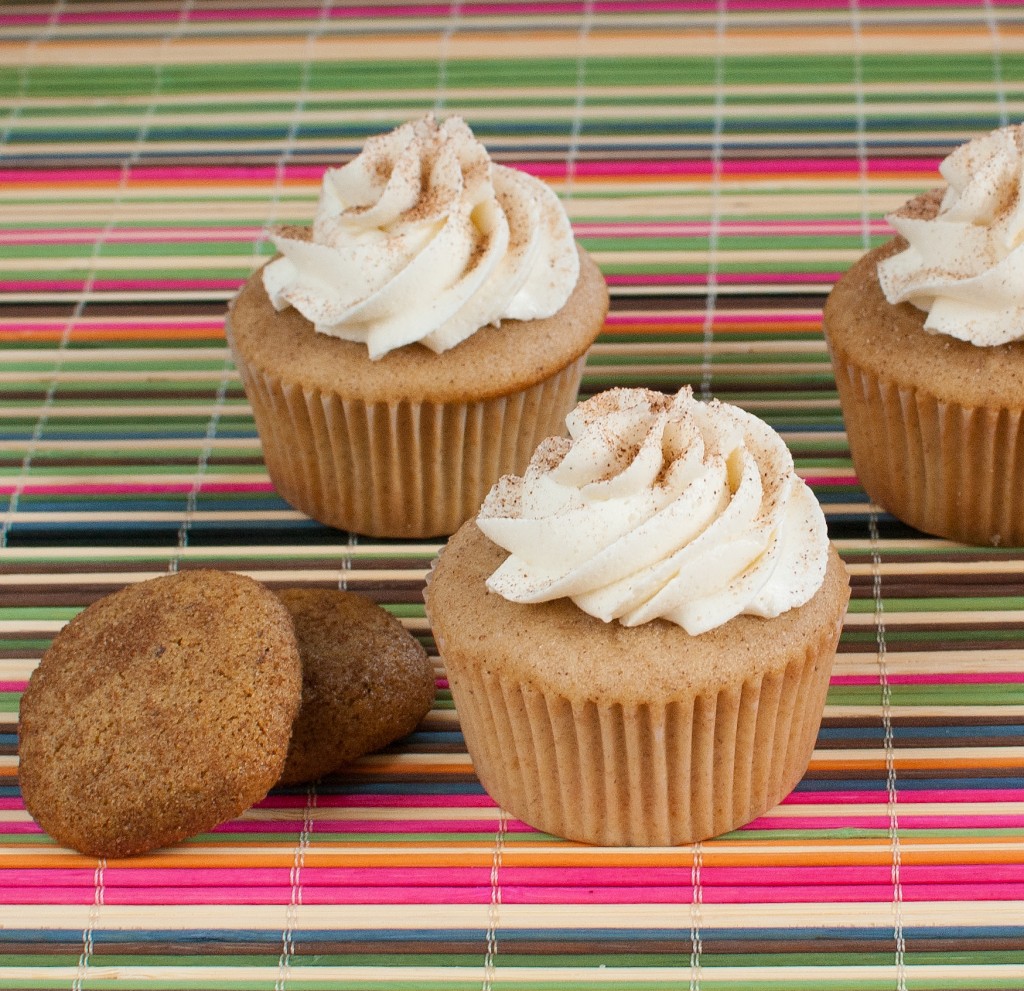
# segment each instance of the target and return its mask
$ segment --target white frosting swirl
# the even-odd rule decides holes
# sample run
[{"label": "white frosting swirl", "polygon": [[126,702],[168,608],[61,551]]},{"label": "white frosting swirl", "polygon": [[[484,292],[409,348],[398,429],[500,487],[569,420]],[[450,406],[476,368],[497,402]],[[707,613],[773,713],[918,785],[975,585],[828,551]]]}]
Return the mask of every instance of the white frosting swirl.
[{"label": "white frosting swirl", "polygon": [[959,147],[941,163],[940,172],[948,183],[936,217],[927,220],[910,210],[898,211],[887,218],[894,229],[910,243],[907,249],[878,263],[879,282],[890,303],[908,301],[928,314],[923,327],[981,346],[993,346],[1024,338],[1024,201],[1020,195],[1024,171],[1024,126],[1001,128]]},{"label": "white frosting swirl", "polygon": [[508,319],[528,320],[552,315],[564,305],[577,281],[579,261],[569,220],[556,195],[544,182],[519,171],[492,163],[487,152],[460,118],[449,118],[440,125],[430,115],[369,140],[362,153],[344,167],[326,171],[310,241],[280,235],[274,241],[282,256],[265,266],[262,281],[276,309],[292,305],[313,323],[315,331],[367,344],[371,360],[415,341],[442,353],[484,326]]},{"label": "white frosting swirl", "polygon": [[549,438],[540,445],[523,476],[505,476],[492,488],[476,520],[483,533],[511,554],[486,582],[491,590],[514,602],[535,603],[567,596],[592,616],[633,627],[661,616],[696,636],[742,613],[772,618],[811,599],[824,580],[829,544],[824,514],[813,494],[795,472],[791,454],[777,432],[742,409],[715,401],[699,403],[687,386],[674,397],[643,389],[611,389],[579,405],[566,419],[570,438]]}]

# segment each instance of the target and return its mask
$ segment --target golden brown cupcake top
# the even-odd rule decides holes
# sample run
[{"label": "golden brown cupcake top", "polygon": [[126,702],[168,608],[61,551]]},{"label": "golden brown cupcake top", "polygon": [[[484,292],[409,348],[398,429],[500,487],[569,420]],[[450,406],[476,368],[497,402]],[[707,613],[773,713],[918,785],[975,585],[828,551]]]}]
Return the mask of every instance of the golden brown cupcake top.
[{"label": "golden brown cupcake top", "polygon": [[580,276],[568,301],[554,316],[531,320],[503,320],[500,327],[486,326],[451,350],[436,354],[419,344],[408,345],[371,362],[364,345],[316,333],[311,323],[293,308],[277,312],[266,294],[259,271],[250,278],[234,301],[227,323],[232,344],[254,371],[271,370],[287,385],[309,386],[365,402],[465,402],[511,394],[543,381],[585,353],[601,331],[608,306],[608,292],[599,269],[586,252],[580,249]]},{"label": "golden brown cupcake top", "polygon": [[[878,263],[904,249],[907,243],[898,236],[863,256],[837,283],[824,306],[823,321],[830,347],[883,380],[919,389],[935,397],[970,407],[1024,408],[1024,340],[984,348],[946,335],[924,330],[925,312],[908,302],[891,305],[880,288],[877,270]],[[909,209],[925,209],[936,200],[934,195]]]},{"label": "golden brown cupcake top", "polygon": [[849,593],[849,580],[845,566],[832,546],[823,585],[809,602],[771,619],[742,615],[700,636],[691,636],[676,624],[659,619],[631,629],[587,615],[567,598],[532,604],[513,603],[486,589],[486,578],[503,562],[506,553],[483,535],[474,521],[469,521],[450,539],[436,564],[426,590],[427,606],[442,658],[453,652],[463,662],[501,673],[503,680],[530,684],[542,692],[549,689],[576,701],[664,702],[706,691],[714,692],[778,670],[835,635],[834,624],[842,622]]}]

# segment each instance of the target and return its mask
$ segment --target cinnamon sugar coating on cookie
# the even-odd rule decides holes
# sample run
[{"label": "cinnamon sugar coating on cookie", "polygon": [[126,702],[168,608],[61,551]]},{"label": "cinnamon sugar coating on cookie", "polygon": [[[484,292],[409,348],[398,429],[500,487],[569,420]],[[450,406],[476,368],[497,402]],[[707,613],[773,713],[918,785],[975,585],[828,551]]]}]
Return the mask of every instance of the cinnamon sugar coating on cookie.
[{"label": "cinnamon sugar coating on cookie", "polygon": [[290,784],[313,780],[362,755],[379,749],[411,732],[432,706],[435,693],[434,670],[423,647],[402,625],[400,621],[365,595],[332,589],[296,588],[282,591],[280,597],[293,618],[303,669],[303,696],[281,782]]},{"label": "cinnamon sugar coating on cookie", "polygon": [[264,797],[281,775],[302,683],[298,652],[288,612],[266,587],[242,575],[204,570],[178,573],[128,586],[91,604],[61,630],[31,677],[20,708],[19,778],[26,806],[38,823],[59,842],[96,857],[122,857],[175,843],[234,817]]}]

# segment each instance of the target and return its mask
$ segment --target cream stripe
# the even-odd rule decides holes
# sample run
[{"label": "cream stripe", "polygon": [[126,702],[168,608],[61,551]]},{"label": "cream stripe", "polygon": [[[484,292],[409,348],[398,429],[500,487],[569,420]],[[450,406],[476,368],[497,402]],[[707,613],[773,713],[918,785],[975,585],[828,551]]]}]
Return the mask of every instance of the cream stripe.
[{"label": "cream stripe", "polygon": [[[320,931],[335,929],[387,930],[475,928],[486,931],[488,905],[445,905],[442,913],[424,911],[422,906],[363,905],[299,906],[297,927]],[[127,931],[156,928],[165,930],[244,928],[253,931],[280,932],[280,906],[191,905],[184,907],[107,904],[104,911],[106,928]],[[640,928],[659,931],[666,928],[665,906],[656,904],[630,905],[623,904],[527,905],[503,904],[503,928],[552,930]],[[882,930],[892,927],[889,903],[830,903],[798,904],[776,903],[770,906],[772,926],[814,929],[835,926],[860,926]],[[967,919],[974,926],[1004,925],[1008,919],[1024,917],[1024,901],[963,901],[955,902],[908,902],[905,906],[906,926],[963,926]],[[88,916],[88,906],[53,906],[27,905],[18,907],[19,929],[80,928]],[[750,926],[750,905],[703,903],[705,928],[746,928]],[[474,982],[479,982],[479,972],[471,972]],[[678,982],[679,969],[670,970]],[[46,975],[55,971],[46,966]],[[17,975],[4,971],[10,979]]]},{"label": "cream stripe", "polygon": [[[224,64],[224,43],[219,37],[180,39],[166,53],[156,39],[137,37],[128,45],[119,40],[97,39],[87,46],[71,39],[43,40],[33,58],[21,42],[0,41],[0,64],[19,68],[22,64],[90,66],[144,66],[176,64]],[[725,56],[848,55],[849,45],[844,33],[825,23],[817,30],[794,31],[784,23],[774,27],[760,23],[730,32],[723,51]],[[958,31],[906,31],[905,26],[879,27],[863,32],[862,54],[934,54],[991,53],[991,35],[983,19],[975,24],[968,23],[967,11]],[[682,31],[673,23],[655,25],[652,21],[646,30],[602,31],[593,35],[589,48],[590,57],[621,57],[623,50],[641,51],[648,57],[678,56],[679,52],[714,51],[715,33],[713,24]],[[478,30],[463,33],[450,40],[450,60],[490,58],[499,50],[516,59],[563,57],[575,39],[574,30],[550,30],[542,33],[514,28],[497,32]],[[418,59],[436,60],[437,55],[419,34],[392,34],[370,38],[356,34],[321,37],[309,53],[314,60],[358,62]],[[304,62],[308,55],[304,37],[283,35],[268,25],[265,37],[254,36],[263,26],[255,19],[246,26],[250,36],[232,37],[231,61],[241,64],[260,64],[270,51],[278,61]],[[1017,24],[1002,30],[1003,52],[1021,52],[1024,40]]]}]

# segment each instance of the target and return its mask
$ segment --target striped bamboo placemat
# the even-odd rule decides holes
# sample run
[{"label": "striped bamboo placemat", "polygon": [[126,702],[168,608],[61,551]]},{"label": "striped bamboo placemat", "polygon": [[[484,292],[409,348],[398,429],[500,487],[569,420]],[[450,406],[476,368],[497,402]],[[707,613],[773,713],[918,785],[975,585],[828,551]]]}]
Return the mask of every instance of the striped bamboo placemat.
[{"label": "striped bamboo placemat", "polygon": [[[375,0],[360,4],[262,0],[22,1],[0,11],[0,988],[442,988],[975,989],[1024,989],[1024,550],[971,549],[924,537],[870,506],[852,470],[820,323],[822,302],[837,274],[888,233],[883,213],[935,183],[940,159],[964,139],[1024,116],[1024,12],[1000,0],[547,0]],[[438,704],[413,736],[308,789],[279,790],[237,820],[172,849],[121,862],[98,862],[54,845],[26,815],[16,783],[19,692],[54,633],[83,606],[123,584],[179,568],[210,566],[246,572],[277,587],[311,584],[366,590],[434,649],[420,594],[437,542],[370,541],[319,526],[287,506],[268,482],[251,414],[222,337],[225,300],[267,254],[272,225],[311,217],[323,168],[347,160],[369,136],[425,111],[463,114],[497,159],[539,174],[556,189],[612,287],[612,313],[586,367],[584,394],[622,383],[674,390],[684,383],[755,411],[780,431],[825,507],[831,532],[853,574],[854,594],[810,771],[787,801],[743,829],[691,848],[605,849],[559,841],[504,815],[479,787],[438,660]]]}]

